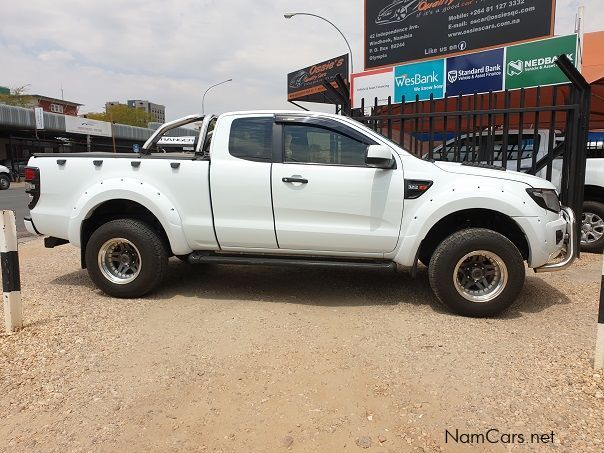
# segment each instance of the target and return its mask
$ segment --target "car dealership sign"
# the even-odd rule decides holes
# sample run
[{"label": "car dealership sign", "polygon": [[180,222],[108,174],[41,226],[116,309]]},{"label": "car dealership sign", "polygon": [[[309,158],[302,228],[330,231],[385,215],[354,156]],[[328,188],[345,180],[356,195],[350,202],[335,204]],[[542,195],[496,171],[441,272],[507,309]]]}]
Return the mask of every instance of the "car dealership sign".
[{"label": "car dealership sign", "polygon": [[518,45],[446,58],[413,63],[373,71],[369,71],[352,75],[352,101],[354,108],[359,108],[364,97],[366,106],[373,105],[377,96],[379,105],[386,104],[389,96],[392,103],[409,102],[414,101],[417,97],[421,100],[429,99],[431,94],[436,100],[447,96],[467,95],[512,89],[568,83],[568,79],[557,66],[555,62],[559,54],[566,54],[577,65],[576,59],[578,42],[577,34],[567,36],[557,37]]},{"label": "car dealership sign", "polygon": [[447,55],[459,54],[552,36],[556,0],[365,0],[365,68],[370,69]]},{"label": "car dealership sign", "polygon": [[326,91],[323,81],[331,82],[336,87],[334,80],[339,73],[344,80],[348,80],[348,55],[346,54],[293,72],[288,74],[287,79],[287,85],[288,101],[300,101],[326,103],[332,102],[322,94]]}]

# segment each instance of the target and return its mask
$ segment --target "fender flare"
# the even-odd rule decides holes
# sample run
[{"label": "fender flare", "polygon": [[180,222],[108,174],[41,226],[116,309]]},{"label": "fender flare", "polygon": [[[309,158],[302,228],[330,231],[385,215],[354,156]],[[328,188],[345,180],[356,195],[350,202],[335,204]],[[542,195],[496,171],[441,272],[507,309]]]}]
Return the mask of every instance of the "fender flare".
[{"label": "fender flare", "polygon": [[133,201],[148,209],[156,218],[162,226],[168,238],[172,252],[177,255],[183,255],[193,252],[187,241],[182,226],[182,221],[178,212],[172,202],[153,185],[134,178],[112,178],[98,182],[86,189],[84,193],[77,201],[73,207],[68,226],[68,240],[74,245],[81,247],[81,230],[82,222],[90,217],[96,208],[105,202],[118,199]]},{"label": "fender flare", "polygon": [[[513,219],[517,217],[535,217],[539,214],[527,215],[528,209],[522,208],[529,203],[535,204],[527,194],[525,198],[517,195],[519,191],[515,190],[506,191],[504,187],[481,187],[480,192],[475,189],[463,189],[457,185],[455,193],[455,197],[442,194],[446,189],[433,194],[430,198],[427,192],[423,197],[427,197],[413,212],[405,213],[401,230],[405,232],[405,236],[401,237],[400,246],[393,261],[405,266],[413,267],[421,243],[436,224],[446,217],[457,212],[473,209],[481,209],[498,212],[511,218],[526,237],[530,251],[531,243],[531,238],[518,222]],[[507,197],[501,197],[503,192]]]}]

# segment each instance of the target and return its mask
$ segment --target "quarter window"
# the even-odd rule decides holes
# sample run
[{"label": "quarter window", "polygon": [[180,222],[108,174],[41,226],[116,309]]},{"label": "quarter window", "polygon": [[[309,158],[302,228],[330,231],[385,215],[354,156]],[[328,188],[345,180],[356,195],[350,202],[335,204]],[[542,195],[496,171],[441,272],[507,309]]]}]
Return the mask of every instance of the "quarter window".
[{"label": "quarter window", "polygon": [[326,128],[311,126],[290,124],[284,126],[284,141],[285,153],[284,158],[285,162],[302,163],[311,163],[331,165],[364,166],[368,145],[342,134]]},{"label": "quarter window", "polygon": [[265,161],[270,162],[272,159],[272,128],[274,121],[273,117],[263,117],[259,118],[242,118],[236,119],[232,122],[231,126],[229,142],[229,152],[232,156],[243,159],[255,161]]}]

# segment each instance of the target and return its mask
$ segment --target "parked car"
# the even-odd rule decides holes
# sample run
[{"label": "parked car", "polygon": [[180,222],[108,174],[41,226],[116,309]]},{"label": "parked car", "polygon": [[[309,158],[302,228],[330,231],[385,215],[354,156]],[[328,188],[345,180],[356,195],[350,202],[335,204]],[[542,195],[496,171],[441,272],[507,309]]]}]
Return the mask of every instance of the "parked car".
[{"label": "parked car", "polygon": [[[580,242],[582,251],[600,253],[604,248],[604,146],[600,143],[593,142],[588,146],[587,153],[585,186],[581,234]],[[503,157],[503,130],[497,130],[489,134],[487,130],[481,134],[463,135],[457,139],[449,139],[444,146],[440,145],[433,150],[433,159],[445,161],[484,161],[480,151],[485,149],[485,143],[487,139],[491,140],[494,151],[493,163],[501,165]],[[518,159],[520,159],[520,171],[526,172],[531,169],[533,154],[537,152],[537,161],[547,155],[550,138],[550,130],[538,130],[536,137],[533,130],[524,130],[521,141],[519,130],[510,130],[507,136],[507,170],[518,170]],[[555,159],[552,168],[552,181],[559,189],[561,182],[561,159]],[[557,144],[563,141],[564,137],[557,135],[552,138],[552,144]],[[545,177],[547,171],[543,169],[536,176]]]},{"label": "parked car", "polygon": [[30,160],[25,174],[32,218],[24,219],[28,231],[50,236],[44,240],[49,248],[68,242],[81,248],[81,261],[95,284],[112,297],[138,298],[158,287],[166,275],[169,256],[174,255],[192,264],[202,263],[393,269],[407,267],[414,273],[419,259],[427,264],[430,283],[438,299],[455,312],[471,316],[491,316],[510,306],[520,293],[525,277],[525,263],[539,273],[567,268],[575,259],[573,210],[561,206],[554,185],[544,179],[517,172],[485,168],[479,165],[424,161],[413,156],[378,133],[349,118],[321,113],[263,112],[233,112],[204,118],[193,153],[154,153],[154,147],[166,131],[203,118],[196,114],[161,126],[145,144],[140,155],[125,153],[35,154]]},{"label": "parked car", "polygon": [[2,165],[0,165],[0,190],[6,190],[10,188],[11,180],[10,174],[10,170],[6,167]]}]

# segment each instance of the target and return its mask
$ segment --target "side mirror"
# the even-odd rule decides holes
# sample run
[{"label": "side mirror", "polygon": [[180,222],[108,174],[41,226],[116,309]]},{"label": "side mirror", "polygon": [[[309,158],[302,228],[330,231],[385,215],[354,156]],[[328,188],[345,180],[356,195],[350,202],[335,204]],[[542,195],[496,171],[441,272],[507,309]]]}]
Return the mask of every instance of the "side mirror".
[{"label": "side mirror", "polygon": [[392,155],[392,151],[387,146],[379,145],[369,145],[365,161],[368,166],[373,168],[388,169],[393,168],[395,163],[394,159]]}]

